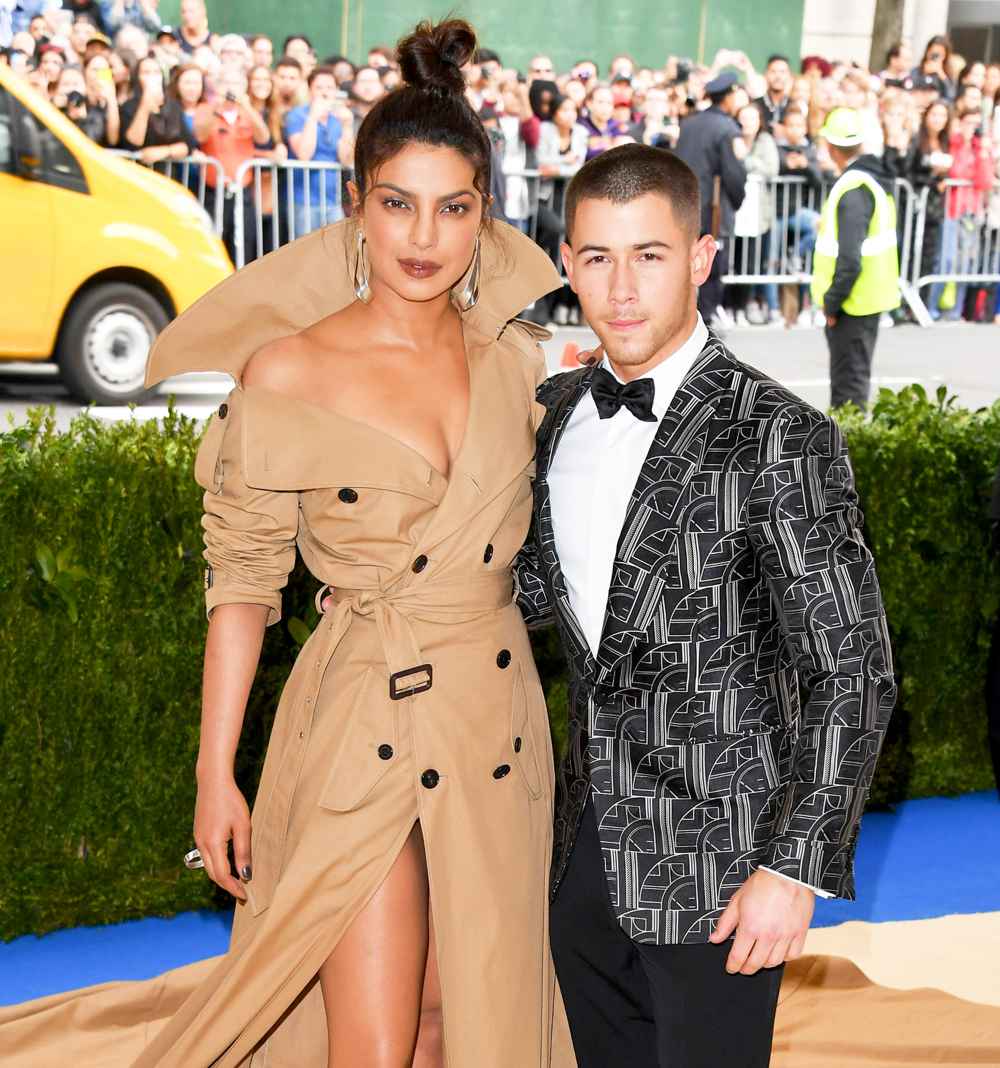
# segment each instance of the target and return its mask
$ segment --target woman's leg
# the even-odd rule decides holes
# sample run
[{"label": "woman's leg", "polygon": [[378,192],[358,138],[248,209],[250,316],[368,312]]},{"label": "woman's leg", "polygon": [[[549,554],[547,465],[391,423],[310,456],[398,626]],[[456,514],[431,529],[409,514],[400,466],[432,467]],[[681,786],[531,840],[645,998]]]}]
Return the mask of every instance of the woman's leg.
[{"label": "woman's leg", "polygon": [[319,972],[329,1032],[329,1068],[407,1068],[411,1064],[421,1016],[422,991],[428,954],[428,916],[429,902],[426,862],[419,821],[413,828],[384,882],[353,922]]},{"label": "woman's leg", "polygon": [[411,1068],[443,1068],[444,1063],[443,1048],[443,1025],[441,992],[435,947],[433,916],[429,909],[428,916],[428,944],[427,961],[423,984],[423,993],[420,1011],[420,1019],[415,1054]]}]

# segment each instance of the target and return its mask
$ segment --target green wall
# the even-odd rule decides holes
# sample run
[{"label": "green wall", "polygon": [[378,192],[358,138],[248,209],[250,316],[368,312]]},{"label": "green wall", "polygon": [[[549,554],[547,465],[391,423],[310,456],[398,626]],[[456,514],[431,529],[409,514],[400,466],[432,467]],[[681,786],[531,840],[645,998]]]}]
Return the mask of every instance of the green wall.
[{"label": "green wall", "polygon": [[[321,57],[342,50],[355,61],[363,59],[370,44],[394,42],[422,17],[438,17],[453,12],[469,19],[478,30],[481,43],[499,52],[505,64],[523,69],[538,50],[551,54],[558,70],[566,70],[579,58],[594,58],[604,71],[613,56],[626,51],[642,65],[661,66],[668,54],[698,58],[699,42],[704,32],[704,60],[709,63],[719,47],[743,49],[760,70],[770,52],[785,52],[795,65],[799,57],[804,0],[767,0],[759,6],[740,0],[559,0],[501,5],[492,0],[426,0],[420,6],[398,0],[343,0],[208,0],[210,23],[218,32],[267,33],[279,45],[289,32],[307,32]],[[161,0],[160,11],[165,21],[176,21],[180,0]]]}]

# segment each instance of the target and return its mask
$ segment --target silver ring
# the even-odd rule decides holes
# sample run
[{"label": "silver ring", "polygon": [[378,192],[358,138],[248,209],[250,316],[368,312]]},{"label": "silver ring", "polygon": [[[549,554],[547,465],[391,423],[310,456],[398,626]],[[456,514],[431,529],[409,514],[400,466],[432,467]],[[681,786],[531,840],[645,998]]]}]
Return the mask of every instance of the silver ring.
[{"label": "silver ring", "polygon": [[204,863],[199,849],[195,848],[184,855],[183,860],[186,867],[191,870],[204,868]]}]

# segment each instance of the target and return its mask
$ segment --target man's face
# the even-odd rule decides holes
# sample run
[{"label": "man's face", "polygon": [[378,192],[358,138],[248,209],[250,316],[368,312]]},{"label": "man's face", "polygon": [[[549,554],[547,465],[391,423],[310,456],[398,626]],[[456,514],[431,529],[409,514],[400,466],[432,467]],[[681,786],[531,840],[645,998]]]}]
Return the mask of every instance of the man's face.
[{"label": "man's face", "polygon": [[765,79],[769,89],[773,95],[784,95],[791,83],[791,73],[788,63],[782,60],[776,60],[769,65],[765,73]]},{"label": "man's face", "polygon": [[201,22],[205,13],[204,5],[201,0],[182,0],[180,8],[180,13],[181,21],[184,26],[192,29],[198,26]]},{"label": "man's face", "polygon": [[338,89],[337,85],[333,76],[329,74],[322,74],[313,79],[310,89],[310,94],[313,101],[321,100],[331,103],[335,100]]},{"label": "man's face", "polygon": [[678,223],[671,204],[661,195],[650,192],[623,204],[603,199],[584,199],[577,204],[572,231],[572,245],[563,242],[561,253],[567,276],[579,299],[584,316],[622,377],[639,377],[683,341],[694,324],[696,309],[696,288],[707,279],[714,257],[714,242],[710,234],[699,238]]},{"label": "man's face", "polygon": [[296,97],[300,90],[302,80],[300,71],[294,67],[288,66],[279,66],[275,73],[275,82],[279,95],[287,102],[292,100]]},{"label": "man's face", "polygon": [[354,80],[353,87],[355,95],[362,101],[366,103],[372,103],[378,100],[383,94],[383,87],[377,71],[369,67],[359,71]]},{"label": "man's face", "polygon": [[252,49],[253,62],[255,66],[264,66],[271,67],[273,60],[273,44],[269,38],[261,37],[254,41]]},{"label": "man's face", "polygon": [[547,80],[551,81],[555,80],[555,72],[553,63],[550,57],[544,55],[540,55],[533,58],[529,66],[528,77],[529,82],[535,80]]},{"label": "man's face", "polygon": [[287,55],[298,60],[301,64],[305,65],[309,57],[310,48],[306,41],[301,38],[293,38],[288,44],[286,51]]},{"label": "man's face", "polygon": [[806,117],[801,111],[790,109],[785,117],[784,124],[787,142],[792,145],[802,145],[805,139],[807,128]]},{"label": "man's face", "polygon": [[70,37],[70,44],[78,56],[83,56],[88,42],[95,29],[94,24],[88,20],[84,19],[78,19],[74,22]]},{"label": "man's face", "polygon": [[47,31],[47,25],[43,16],[34,16],[29,23],[29,32],[36,41],[40,40],[48,36]]}]

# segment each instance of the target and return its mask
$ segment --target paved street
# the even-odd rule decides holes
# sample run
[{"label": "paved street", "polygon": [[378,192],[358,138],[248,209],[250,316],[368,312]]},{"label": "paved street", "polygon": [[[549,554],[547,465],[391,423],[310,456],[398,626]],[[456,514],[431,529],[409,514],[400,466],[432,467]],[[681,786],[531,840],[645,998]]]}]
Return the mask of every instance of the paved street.
[{"label": "paved street", "polygon": [[[903,326],[881,331],[876,353],[875,385],[897,389],[917,380],[931,392],[943,382],[962,404],[974,408],[990,404],[1000,396],[1000,327],[981,325],[961,324],[926,328]],[[825,408],[829,399],[827,356],[823,335],[819,329],[754,327],[731,330],[726,343],[740,358],[770,374],[812,403]],[[49,365],[0,363],[0,426],[6,427],[8,414],[20,422],[30,407],[54,404],[60,426],[65,427],[79,408],[67,396]],[[174,394],[180,411],[196,417],[206,417],[228,392],[229,378],[223,375],[192,375],[166,382],[148,402],[136,409],[137,418],[156,418],[164,413],[167,394]],[[563,327],[546,346],[550,371],[557,370],[567,346],[590,347],[596,341],[588,329]],[[128,408],[94,408],[100,418],[117,419],[130,417]]]}]

